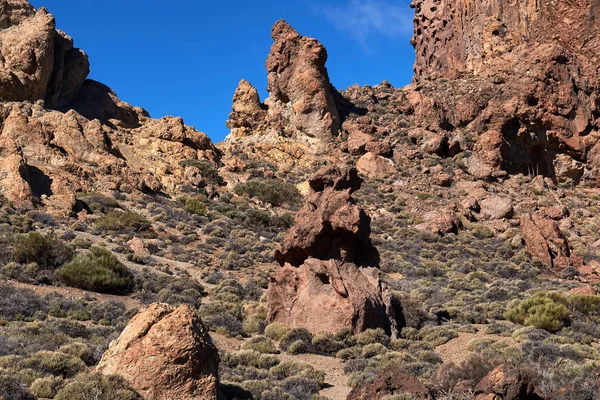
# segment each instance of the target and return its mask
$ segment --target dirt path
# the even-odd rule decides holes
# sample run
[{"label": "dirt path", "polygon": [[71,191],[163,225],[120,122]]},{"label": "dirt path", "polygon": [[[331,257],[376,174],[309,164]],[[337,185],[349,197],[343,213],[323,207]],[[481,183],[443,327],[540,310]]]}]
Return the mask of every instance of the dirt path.
[{"label": "dirt path", "polygon": [[458,364],[464,361],[466,361],[473,352],[468,351],[468,346],[472,339],[492,339],[498,342],[503,342],[512,345],[516,343],[512,338],[498,335],[494,335],[479,333],[463,333],[459,333],[457,338],[451,340],[447,343],[436,348],[436,350],[442,359],[444,363],[451,362]]},{"label": "dirt path", "polygon": [[7,282],[13,286],[20,288],[24,288],[29,289],[36,293],[39,296],[44,296],[48,294],[55,293],[61,294],[66,298],[76,300],[89,298],[91,297],[99,301],[115,301],[123,303],[128,310],[133,309],[141,309],[145,308],[145,305],[139,301],[130,297],[95,293],[74,288],[69,287],[39,286],[12,281],[8,281],[0,279],[1,282]]},{"label": "dirt path", "polygon": [[[278,354],[277,357],[282,361],[289,361],[305,363],[310,365],[316,369],[324,371],[326,388],[320,391],[320,394],[332,400],[345,400],[352,389],[348,385],[348,378],[344,373],[342,360],[336,358],[311,354],[304,354],[292,356],[287,354]],[[211,337],[218,349],[228,352],[234,352],[239,351],[243,342],[233,338],[229,338],[215,333],[211,333]]]}]

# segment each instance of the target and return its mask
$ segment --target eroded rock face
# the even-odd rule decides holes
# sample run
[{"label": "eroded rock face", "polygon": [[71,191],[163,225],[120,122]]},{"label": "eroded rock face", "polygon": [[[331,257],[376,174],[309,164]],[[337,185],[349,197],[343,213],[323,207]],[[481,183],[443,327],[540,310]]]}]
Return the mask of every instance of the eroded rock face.
[{"label": "eroded rock face", "polygon": [[55,30],[55,18],[44,9],[35,10],[27,1],[8,0],[0,1],[0,155],[0,192],[21,208],[30,208],[37,204],[45,205],[50,212],[59,215],[69,215],[75,203],[74,192],[104,192],[112,190],[179,193],[195,185],[187,179],[186,168],[181,163],[187,160],[208,160],[216,165],[219,161],[219,153],[205,134],[185,125],[180,118],[151,119],[144,110],[121,101],[111,89],[97,82],[85,79],[89,72],[89,62],[84,52],[74,47],[73,39],[63,32]]},{"label": "eroded rock face", "polygon": [[361,182],[356,169],[344,170],[331,166],[319,170],[310,180],[310,191],[305,204],[296,217],[296,223],[287,234],[280,249],[275,255],[282,267],[272,274],[267,292],[268,320],[307,329],[313,332],[336,332],[347,327],[358,333],[370,328],[382,328],[390,334],[397,334],[395,312],[390,295],[380,279],[378,251],[372,246],[370,239],[370,219],[351,197],[352,193],[360,188]]},{"label": "eroded rock face", "polygon": [[356,169],[342,170],[335,166],[328,166],[321,169],[311,177],[310,182],[311,192],[306,199],[305,204],[296,216],[295,224],[287,233],[282,244],[281,249],[277,251],[275,257],[283,267],[286,263],[298,268],[310,257],[322,260],[334,259],[359,265],[373,267],[379,265],[379,256],[377,251],[372,245],[370,238],[370,217],[356,203],[351,194],[360,188],[362,181]]},{"label": "eroded rock face", "polygon": [[340,120],[333,94],[334,89],[331,85],[325,64],[327,60],[327,52],[325,48],[318,40],[302,36],[285,21],[280,19],[274,26],[272,30],[272,35],[274,42],[266,64],[268,73],[268,90],[270,94],[267,102],[271,115],[275,114],[288,116],[290,125],[297,133],[311,137],[329,140],[336,135],[340,127]]},{"label": "eroded rock face", "polygon": [[242,79],[233,97],[233,110],[226,125],[231,129],[224,146],[229,152],[242,151],[261,161],[278,162],[288,166],[299,166],[303,167],[317,165],[320,159],[314,155],[324,148],[337,136],[340,129],[341,121],[336,102],[336,89],[331,85],[325,64],[327,59],[327,50],[317,39],[302,36],[285,21],[280,19],[272,29],[273,44],[266,63],[269,96],[262,104],[256,89],[248,82]]},{"label": "eroded rock face", "polygon": [[557,223],[545,215],[545,213],[539,211],[531,215],[524,215],[521,219],[521,232],[530,253],[538,258],[548,267],[558,272],[571,265],[572,265],[571,255],[572,251],[571,245],[559,228]]},{"label": "eroded rock face", "polygon": [[218,388],[218,369],[219,359],[218,352],[211,340],[207,330],[198,316],[189,306],[183,305],[176,309],[164,304],[153,304],[149,308],[132,319],[119,338],[111,344],[97,368],[99,372],[109,375],[119,375],[128,381],[131,386],[147,399],[181,399],[216,400]]},{"label": "eroded rock face", "polygon": [[596,151],[599,138],[598,88],[600,60],[597,56],[600,45],[598,37],[600,7],[593,2],[583,0],[552,2],[493,0],[458,1],[440,0],[414,0],[412,5],[415,9],[415,30],[413,41],[417,55],[414,78],[416,86],[409,89],[407,97],[413,106],[419,125],[431,130],[445,133],[451,139],[466,134],[474,140],[466,145],[473,153],[465,162],[470,173],[481,179],[495,179],[510,174],[540,175],[552,178],[562,186],[574,186],[582,181],[597,185],[600,177],[600,168]]},{"label": "eroded rock face", "polygon": [[346,400],[380,400],[395,396],[406,396],[416,400],[431,400],[433,397],[430,390],[414,376],[404,372],[395,365],[382,371],[374,383],[353,389]]},{"label": "eroded rock face", "polygon": [[517,369],[502,365],[489,373],[476,387],[472,400],[543,400],[535,393],[535,389],[528,375]]}]

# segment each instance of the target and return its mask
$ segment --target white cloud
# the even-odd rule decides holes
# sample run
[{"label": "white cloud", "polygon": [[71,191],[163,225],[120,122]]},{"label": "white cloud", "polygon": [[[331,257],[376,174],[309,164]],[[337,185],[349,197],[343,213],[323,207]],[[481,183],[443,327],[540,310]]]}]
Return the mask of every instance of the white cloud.
[{"label": "white cloud", "polygon": [[413,29],[413,10],[409,7],[410,2],[406,0],[345,0],[318,6],[319,10],[332,22],[337,29],[350,35],[366,47],[370,38],[377,35],[381,35],[392,38],[397,38],[411,36]]}]

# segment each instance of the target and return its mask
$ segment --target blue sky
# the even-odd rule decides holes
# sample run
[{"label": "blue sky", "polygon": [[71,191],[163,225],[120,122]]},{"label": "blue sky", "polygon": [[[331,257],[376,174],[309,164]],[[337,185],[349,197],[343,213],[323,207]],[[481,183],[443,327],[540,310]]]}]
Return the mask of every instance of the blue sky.
[{"label": "blue sky", "polygon": [[413,50],[409,43],[412,32],[412,11],[409,7],[410,0],[214,0],[30,0],[37,7],[46,7],[56,16],[58,29],[64,30],[75,39],[75,44],[87,52],[91,62],[91,78],[107,84],[125,101],[145,108],[156,118],[166,115],[181,115],[187,123],[208,134],[215,142],[224,139],[228,131],[224,124],[231,109],[231,100],[239,79],[246,79],[259,89],[263,100],[266,95],[266,78],[265,61],[272,43],[270,32],[273,22],[283,17],[303,35],[315,37],[325,44],[329,54],[328,69],[333,84],[338,88],[345,88],[355,83],[375,85],[385,79],[398,87],[408,84],[412,78]]}]

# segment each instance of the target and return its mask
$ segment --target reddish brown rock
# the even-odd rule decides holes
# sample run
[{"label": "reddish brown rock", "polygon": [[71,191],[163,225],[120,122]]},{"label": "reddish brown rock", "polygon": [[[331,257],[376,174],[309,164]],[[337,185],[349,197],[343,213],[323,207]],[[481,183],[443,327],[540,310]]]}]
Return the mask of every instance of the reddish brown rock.
[{"label": "reddish brown rock", "polygon": [[501,219],[510,218],[513,216],[514,212],[511,199],[507,197],[503,196],[491,196],[484,199],[479,202],[480,208],[480,215],[486,218],[493,220],[497,220]]},{"label": "reddish brown rock", "polygon": [[346,400],[381,400],[395,396],[410,396],[411,399],[418,400],[432,400],[433,398],[430,390],[414,376],[404,372],[398,367],[392,366],[382,371],[377,378],[374,383],[353,389]]},{"label": "reddish brown rock", "polygon": [[586,1],[528,2],[473,0],[413,0],[412,5],[415,9],[415,29],[412,41],[416,51],[414,86],[407,88],[406,97],[414,109],[415,123],[434,132],[449,136],[450,143],[462,136],[461,149],[473,151],[465,163],[470,173],[479,179],[495,179],[510,174],[539,175],[552,178],[559,186],[571,187],[582,182],[597,185],[600,180],[598,144],[600,135],[596,89],[599,84],[600,59],[596,56],[600,47],[598,36],[600,11],[596,5]]},{"label": "reddish brown rock", "polygon": [[0,1],[0,42],[2,49],[0,64],[0,152],[0,192],[22,209],[41,204],[58,216],[70,215],[75,201],[74,192],[108,191],[120,188],[150,192],[163,192],[173,195],[183,194],[191,181],[182,163],[192,160],[206,160],[217,166],[221,155],[206,135],[184,124],[180,118],[167,117],[160,120],[151,119],[143,109],[124,103],[105,85],[87,79],[89,64],[86,54],[74,47],[73,39],[64,33],[55,29],[54,17],[44,9],[35,10],[27,1]]},{"label": "reddish brown rock", "polygon": [[341,122],[334,98],[334,90],[330,82],[325,64],[327,60],[327,52],[324,46],[315,39],[302,36],[285,21],[280,19],[274,26],[272,30],[272,36],[274,43],[266,63],[268,74],[268,89],[270,96],[266,103],[269,107],[269,113],[285,116],[290,119],[288,123],[294,134],[302,135],[327,141],[336,136],[339,130]]},{"label": "reddish brown rock", "polygon": [[359,172],[371,178],[378,179],[383,179],[395,173],[396,169],[392,160],[369,152],[364,155],[357,161],[356,166]]},{"label": "reddish brown rock", "polygon": [[521,232],[530,253],[538,258],[549,268],[553,269],[558,272],[571,265],[572,265],[571,255],[572,249],[569,242],[560,230],[556,222],[548,218],[543,213],[537,212],[532,215],[524,215],[521,219]]},{"label": "reddish brown rock", "polygon": [[380,279],[379,256],[370,239],[370,218],[355,202],[351,194],[360,188],[361,182],[356,169],[342,170],[334,166],[322,168],[310,178],[310,192],[303,207],[297,214],[295,224],[288,232],[275,256],[282,267],[272,274],[267,292],[268,318],[269,322],[280,322],[290,326],[306,328],[315,333],[320,331],[333,332],[348,328],[357,333],[370,328],[382,328],[389,334],[394,335],[398,333],[395,312],[389,293]]},{"label": "reddish brown rock", "polygon": [[216,400],[218,388],[218,370],[219,358],[217,350],[211,340],[207,330],[198,316],[189,306],[183,305],[176,309],[164,304],[154,304],[131,320],[119,338],[111,344],[97,368],[99,372],[109,375],[120,375],[146,399],[181,399]]},{"label": "reddish brown rock", "polygon": [[457,233],[461,224],[460,219],[458,216],[458,211],[456,207],[450,207],[440,210],[435,210],[425,213],[423,217],[424,222],[416,226],[415,229],[426,232],[438,235],[444,235],[450,233]]},{"label": "reddish brown rock", "polygon": [[535,388],[531,382],[531,378],[525,373],[515,368],[511,368],[502,364],[489,373],[476,387],[472,400],[544,400],[535,393]]}]

